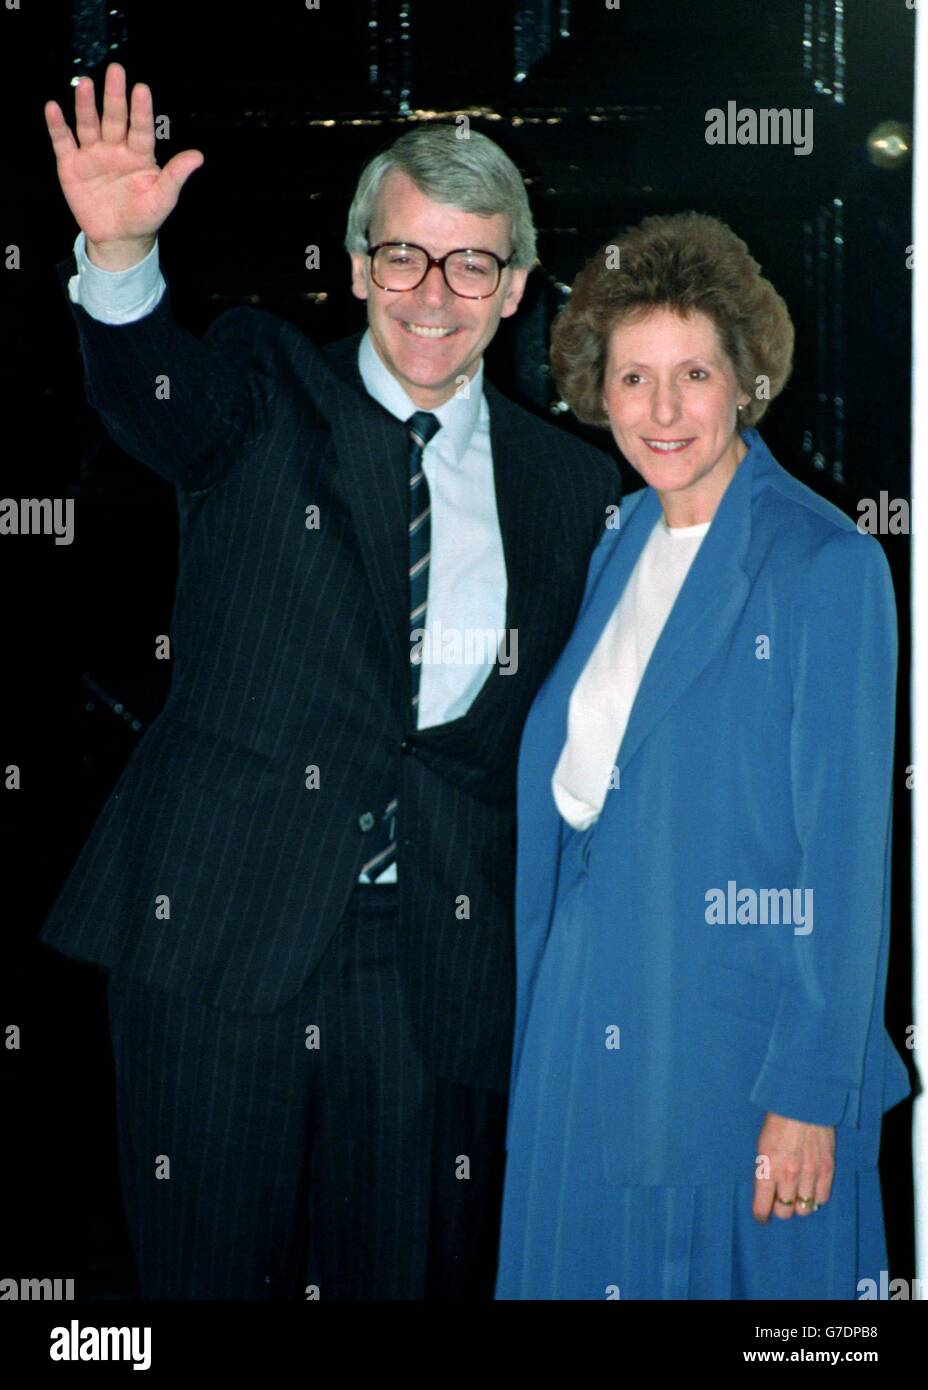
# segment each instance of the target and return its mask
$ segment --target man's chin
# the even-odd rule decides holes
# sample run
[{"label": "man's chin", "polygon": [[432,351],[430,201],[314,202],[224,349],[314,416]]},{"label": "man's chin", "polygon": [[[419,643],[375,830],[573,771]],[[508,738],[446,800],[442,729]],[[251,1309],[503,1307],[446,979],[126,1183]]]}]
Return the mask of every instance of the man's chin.
[{"label": "man's chin", "polygon": [[[419,339],[398,327],[384,333],[380,354],[385,365],[407,390],[411,389],[448,398],[477,367],[473,356],[473,335],[461,331],[445,339],[430,340]],[[446,344],[454,343],[453,352]]]},{"label": "man's chin", "polygon": [[401,359],[397,364],[400,378],[419,390],[450,395],[472,375],[472,364],[466,360],[434,367],[429,364],[418,361],[405,361]]}]

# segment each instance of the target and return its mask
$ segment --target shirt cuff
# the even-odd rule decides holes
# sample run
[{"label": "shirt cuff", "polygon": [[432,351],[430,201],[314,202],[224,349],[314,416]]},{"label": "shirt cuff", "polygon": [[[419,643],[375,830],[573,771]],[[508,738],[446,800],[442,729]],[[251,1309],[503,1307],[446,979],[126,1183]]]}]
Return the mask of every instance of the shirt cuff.
[{"label": "shirt cuff", "polygon": [[74,255],[79,274],[69,277],[68,291],[71,301],[82,306],[91,317],[108,324],[122,324],[136,321],[153,311],[167,287],[160,271],[157,240],[148,254],[137,264],[124,271],[108,271],[92,263],[86,254],[85,235],[81,229],[74,241]]}]

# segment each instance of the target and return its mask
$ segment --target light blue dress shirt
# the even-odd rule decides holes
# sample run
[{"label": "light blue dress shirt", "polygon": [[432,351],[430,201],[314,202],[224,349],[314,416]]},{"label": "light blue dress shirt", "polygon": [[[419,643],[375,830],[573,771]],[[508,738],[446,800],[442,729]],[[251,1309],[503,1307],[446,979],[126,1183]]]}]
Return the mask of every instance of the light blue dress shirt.
[{"label": "light blue dress shirt", "polygon": [[[424,449],[423,463],[431,499],[431,549],[426,636],[422,645],[422,666],[417,727],[426,728],[464,716],[489,674],[505,624],[507,577],[497,510],[488,410],[483,389],[483,361],[466,389],[433,410],[442,427]],[[153,311],[167,287],[160,271],[157,243],[143,260],[124,272],[105,271],[88,260],[83,231],[75,238],[74,253],[79,272],[69,280],[69,297],[95,319],[112,324],[131,323]],[[368,393],[398,419],[405,420],[419,408],[380,358],[368,328],[359,346],[358,369]],[[396,881],[395,863],[378,879],[378,883]]]}]

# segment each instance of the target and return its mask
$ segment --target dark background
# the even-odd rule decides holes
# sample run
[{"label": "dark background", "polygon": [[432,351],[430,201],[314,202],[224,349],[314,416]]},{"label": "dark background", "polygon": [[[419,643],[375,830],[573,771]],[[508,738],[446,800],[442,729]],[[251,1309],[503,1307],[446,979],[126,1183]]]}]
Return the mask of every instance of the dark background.
[{"label": "dark background", "polygon": [[[168,632],[176,558],[173,492],[112,444],[84,400],[75,331],[53,265],[69,252],[77,230],[58,189],[42,108],[53,97],[73,120],[72,75],[101,76],[112,58],[153,87],[155,113],[171,118],[160,159],[192,145],[207,155],[159,240],[179,316],[197,332],[228,305],[254,303],[288,317],[321,342],[361,327],[364,308],[350,296],[343,236],[348,205],[361,164],[415,120],[468,118],[507,149],[525,175],[539,230],[539,261],[518,316],[504,323],[487,358],[491,377],[526,405],[579,429],[556,403],[545,363],[548,327],[576,271],[598,245],[649,213],[695,209],[723,217],[744,239],[788,304],[798,332],[793,379],[760,428],[779,462],[856,519],[860,498],[909,498],[909,314],[910,172],[904,144],[873,135],[883,121],[911,123],[913,13],[902,3],[778,0],[773,7],[734,0],[627,0],[615,11],[600,0],[474,0],[328,0],[247,6],[21,2],[19,11],[0,8],[3,140],[0,245],[20,247],[21,268],[0,271],[5,495],[76,498],[76,543],[57,547],[50,537],[3,537],[7,717],[0,728],[0,767],[21,766],[23,790],[7,792],[3,1027],[20,1026],[21,1049],[6,1051],[2,1275],[75,1276],[80,1296],[122,1297],[133,1284],[118,1201],[103,974],[35,945],[35,935],[113,782],[166,695],[167,664],[153,660],[154,634]],[[895,828],[894,929],[887,1021],[902,1050],[911,1016],[908,675],[908,535],[882,537],[895,578],[901,633]],[[812,109],[815,149],[806,157],[783,147],[706,145],[706,110],[737,106]],[[887,1115],[881,1164],[893,1277],[913,1277],[909,1103]],[[320,246],[321,269],[305,270],[305,246]]]}]

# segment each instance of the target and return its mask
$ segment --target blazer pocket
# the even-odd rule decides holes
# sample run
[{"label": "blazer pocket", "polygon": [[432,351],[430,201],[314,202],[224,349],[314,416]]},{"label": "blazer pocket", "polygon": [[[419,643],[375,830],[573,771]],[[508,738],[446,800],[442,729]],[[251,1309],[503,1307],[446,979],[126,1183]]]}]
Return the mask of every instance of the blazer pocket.
[{"label": "blazer pocket", "polygon": [[278,764],[268,756],[214,732],[163,714],[152,727],[149,738],[159,734],[155,748],[149,751],[156,764],[160,785],[180,793],[194,787],[217,797],[240,803],[254,802],[263,793],[281,784],[281,772]]},{"label": "blazer pocket", "polygon": [[708,960],[703,966],[699,993],[705,1003],[724,1012],[769,1028],[775,1019],[782,990],[780,980],[764,975],[756,974]]}]

